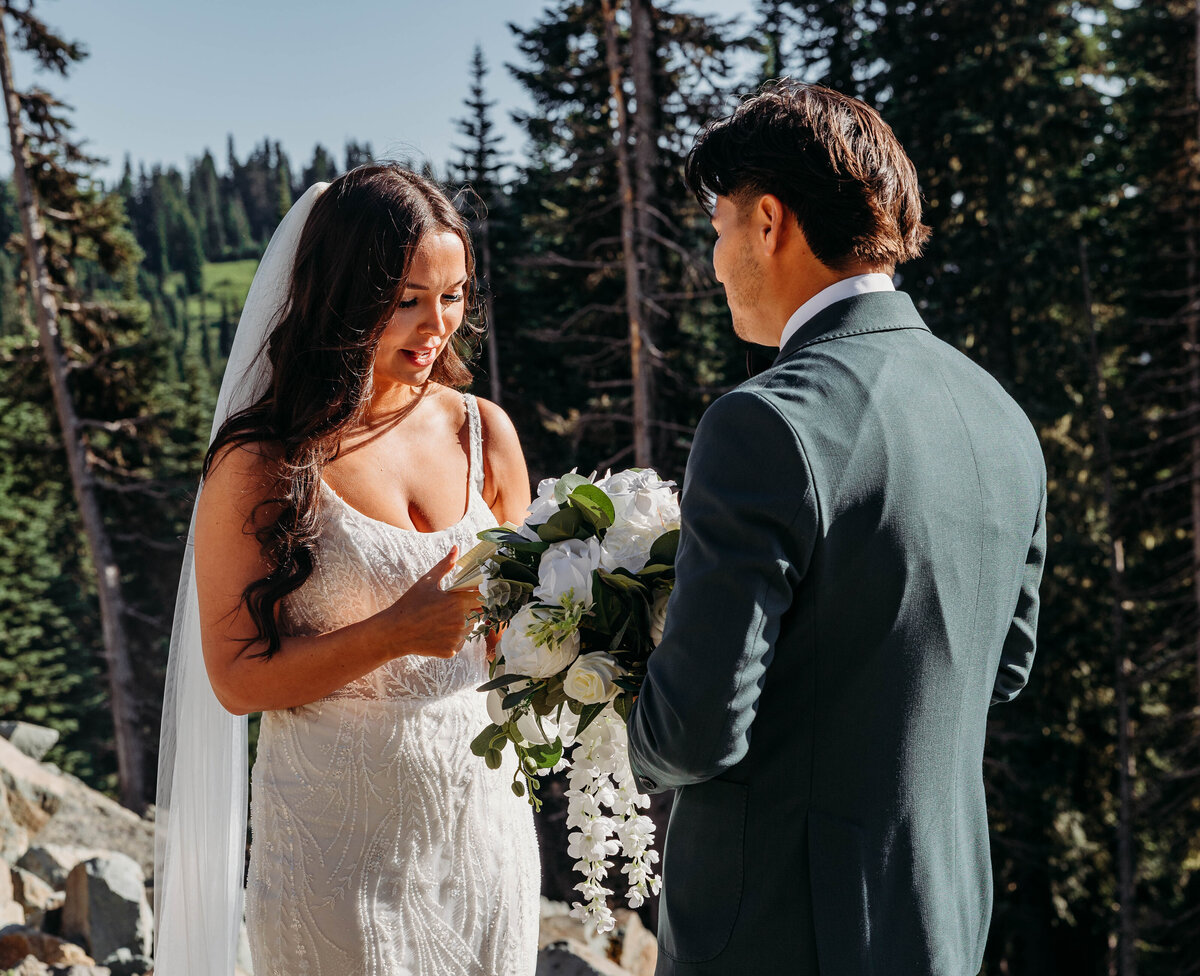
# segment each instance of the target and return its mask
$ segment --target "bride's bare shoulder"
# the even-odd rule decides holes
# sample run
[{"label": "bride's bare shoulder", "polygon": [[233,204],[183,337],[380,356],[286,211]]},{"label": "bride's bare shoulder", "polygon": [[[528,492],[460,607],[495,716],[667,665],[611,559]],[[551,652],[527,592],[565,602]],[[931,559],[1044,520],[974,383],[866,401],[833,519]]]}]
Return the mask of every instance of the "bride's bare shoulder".
[{"label": "bride's bare shoulder", "polygon": [[283,449],[275,442],[258,441],[226,445],[215,454],[204,478],[199,501],[198,519],[224,512],[237,515],[243,520],[250,518],[262,503],[279,496],[282,485],[281,459]]},{"label": "bride's bare shoulder", "polygon": [[481,397],[476,397],[483,432],[485,451],[505,453],[520,450],[515,427],[506,412],[498,405]]}]

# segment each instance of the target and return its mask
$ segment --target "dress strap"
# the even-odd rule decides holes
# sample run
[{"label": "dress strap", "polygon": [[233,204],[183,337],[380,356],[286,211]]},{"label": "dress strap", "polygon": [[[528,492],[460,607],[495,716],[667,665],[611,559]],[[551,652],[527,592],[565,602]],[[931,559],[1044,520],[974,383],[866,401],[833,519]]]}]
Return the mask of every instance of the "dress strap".
[{"label": "dress strap", "polygon": [[469,394],[463,394],[468,416],[469,428],[470,459],[469,464],[469,477],[471,485],[482,495],[484,487],[484,469],[483,465],[481,421],[476,396]]}]

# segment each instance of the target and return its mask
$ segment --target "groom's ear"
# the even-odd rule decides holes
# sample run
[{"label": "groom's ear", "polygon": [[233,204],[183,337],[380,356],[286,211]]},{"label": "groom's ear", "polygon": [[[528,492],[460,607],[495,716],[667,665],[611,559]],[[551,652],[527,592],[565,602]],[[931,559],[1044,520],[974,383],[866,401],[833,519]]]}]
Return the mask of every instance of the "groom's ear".
[{"label": "groom's ear", "polygon": [[762,194],[756,201],[751,216],[754,225],[755,237],[759,242],[766,256],[774,256],[783,248],[790,231],[799,229],[790,213],[777,196],[770,194]]}]

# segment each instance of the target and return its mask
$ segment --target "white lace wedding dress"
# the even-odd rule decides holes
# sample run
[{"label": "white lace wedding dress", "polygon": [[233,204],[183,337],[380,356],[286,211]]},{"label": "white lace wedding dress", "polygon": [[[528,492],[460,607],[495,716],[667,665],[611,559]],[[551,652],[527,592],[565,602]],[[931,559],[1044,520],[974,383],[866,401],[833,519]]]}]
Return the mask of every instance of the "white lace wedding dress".
[{"label": "white lace wedding dress", "polygon": [[[489,724],[484,695],[474,689],[487,678],[483,641],[472,641],[450,660],[405,655],[308,706],[263,713],[251,788],[251,856],[245,905],[255,976],[532,976],[536,966],[540,881],[539,859],[530,806],[511,792],[512,769],[492,771],[468,750],[471,739]],[[466,397],[471,451],[469,504],[461,522],[431,534],[403,529],[362,515],[324,485],[321,501],[325,516],[312,576],[285,601],[282,620],[290,633],[322,633],[358,621],[390,605],[456,543],[464,553],[476,543],[475,533],[496,523],[482,496],[483,473],[479,413],[473,397]]]}]

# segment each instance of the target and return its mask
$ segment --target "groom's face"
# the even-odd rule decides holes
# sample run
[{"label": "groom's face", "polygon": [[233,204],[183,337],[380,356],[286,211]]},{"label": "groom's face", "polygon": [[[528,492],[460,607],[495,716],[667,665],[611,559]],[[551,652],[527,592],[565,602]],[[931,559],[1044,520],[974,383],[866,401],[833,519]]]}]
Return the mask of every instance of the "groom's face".
[{"label": "groom's face", "polygon": [[713,251],[713,265],[716,278],[724,286],[735,332],[740,338],[753,342],[762,342],[762,338],[756,338],[756,318],[753,312],[759,303],[763,279],[763,272],[756,246],[757,234],[755,224],[751,217],[753,206],[749,201],[739,201],[718,195],[711,220],[717,236]]}]

